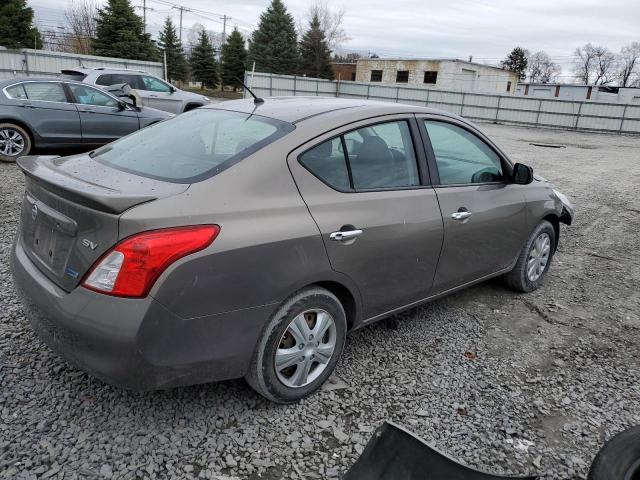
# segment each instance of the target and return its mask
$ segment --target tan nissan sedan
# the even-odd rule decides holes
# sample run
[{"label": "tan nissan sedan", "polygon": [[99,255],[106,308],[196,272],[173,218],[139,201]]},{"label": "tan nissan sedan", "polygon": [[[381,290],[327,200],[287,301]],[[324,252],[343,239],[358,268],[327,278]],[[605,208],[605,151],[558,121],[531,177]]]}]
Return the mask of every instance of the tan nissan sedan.
[{"label": "tan nissan sedan", "polygon": [[291,402],[311,394],[329,377],[342,352],[347,332],[492,277],[503,276],[508,287],[525,293],[540,287],[558,244],[561,223],[572,223],[573,205],[524,164],[513,164],[502,151],[473,124],[451,113],[401,104],[314,97],[235,101],[203,107],[137,132],[86,154],[65,157],[24,157],[17,161],[27,178],[21,224],[12,253],[13,274],[23,298],[27,315],[39,337],[73,364],[110,383],[134,389],[153,389],[243,377],[261,394],[276,402]]}]

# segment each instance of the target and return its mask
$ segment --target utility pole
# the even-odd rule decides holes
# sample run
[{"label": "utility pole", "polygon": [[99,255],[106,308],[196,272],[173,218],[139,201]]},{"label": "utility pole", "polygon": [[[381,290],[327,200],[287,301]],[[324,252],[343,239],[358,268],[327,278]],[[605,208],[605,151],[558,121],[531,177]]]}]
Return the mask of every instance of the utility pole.
[{"label": "utility pole", "polygon": [[146,27],[147,9],[152,11],[155,10],[151,7],[147,7],[146,4],[147,0],[143,0],[143,6],[137,6],[136,8],[143,10],[143,33],[147,34],[146,33]]},{"label": "utility pole", "polygon": [[225,14],[219,18],[223,20],[223,27],[221,47],[218,52],[217,55],[217,59],[220,63],[221,59],[221,49],[224,44],[226,40],[226,27],[227,21],[231,19],[231,17],[230,17]]},{"label": "utility pole", "polygon": [[183,16],[183,12],[188,11],[186,12],[190,11],[190,9],[182,6],[172,6],[173,9],[176,9],[180,11],[179,35],[180,42],[182,42],[182,36]]},{"label": "utility pole", "polygon": [[226,28],[227,20],[229,20],[232,18],[225,14],[225,15],[219,18],[223,19],[223,25],[222,40],[222,44],[224,44],[226,40]]}]

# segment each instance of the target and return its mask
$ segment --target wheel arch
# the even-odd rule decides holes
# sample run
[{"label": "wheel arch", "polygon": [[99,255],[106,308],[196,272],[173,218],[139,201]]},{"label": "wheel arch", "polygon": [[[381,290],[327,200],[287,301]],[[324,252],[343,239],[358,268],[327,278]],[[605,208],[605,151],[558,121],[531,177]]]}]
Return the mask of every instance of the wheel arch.
[{"label": "wheel arch", "polygon": [[339,282],[331,280],[319,281],[307,286],[309,287],[315,285],[324,288],[336,296],[344,308],[347,322],[347,331],[351,331],[357,323],[357,319],[359,318],[359,306],[353,293],[348,287]]},{"label": "wheel arch", "polygon": [[552,224],[555,234],[554,253],[559,243],[560,231],[560,218],[557,214],[553,213],[549,213],[540,220],[545,220]]},{"label": "wheel arch", "polygon": [[24,122],[18,119],[10,117],[0,117],[0,124],[5,123],[11,123],[16,125],[24,129],[29,136],[31,143],[32,149],[36,147],[36,136],[34,132],[30,126]]},{"label": "wheel arch", "polygon": [[183,114],[185,112],[187,112],[196,108],[202,107],[204,105],[201,103],[191,102],[186,104],[183,110]]}]

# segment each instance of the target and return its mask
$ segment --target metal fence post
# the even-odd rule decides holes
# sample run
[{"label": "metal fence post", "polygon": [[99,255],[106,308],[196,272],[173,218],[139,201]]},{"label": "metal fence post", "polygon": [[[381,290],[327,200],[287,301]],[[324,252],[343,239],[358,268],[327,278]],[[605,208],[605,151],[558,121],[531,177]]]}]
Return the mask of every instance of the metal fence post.
[{"label": "metal fence post", "polygon": [[462,93],[462,99],[461,104],[460,115],[463,115],[465,103],[466,93]]},{"label": "metal fence post", "polygon": [[537,127],[539,124],[539,119],[541,110],[542,102],[544,101],[540,100],[539,99],[539,103],[536,117],[535,126]]},{"label": "metal fence post", "polygon": [[395,102],[398,103],[399,99],[399,94],[400,88],[398,85],[396,88],[396,95]]},{"label": "metal fence post", "polygon": [[622,133],[625,120],[626,120],[626,116],[629,104],[625,104],[623,111],[623,112],[620,123],[619,133]]},{"label": "metal fence post", "polygon": [[270,94],[269,96],[273,96],[273,74],[270,74],[270,82],[269,86]]},{"label": "metal fence post", "polygon": [[320,83],[319,79],[317,79],[315,80],[316,90],[316,96],[320,95],[319,94],[319,81]]},{"label": "metal fence post", "polygon": [[579,107],[574,126],[574,129],[577,130],[579,125],[579,122],[581,114],[582,107],[584,103],[585,102],[579,102]]},{"label": "metal fence post", "polygon": [[371,85],[367,85],[367,99],[371,98],[370,97],[370,91]]},{"label": "metal fence post", "polygon": [[428,88],[426,93],[425,107],[428,107],[429,103],[430,92],[430,88],[429,90]]},{"label": "metal fence post", "polygon": [[296,96],[297,77],[298,76],[294,75],[294,81],[293,92],[293,96]]},{"label": "metal fence post", "polygon": [[498,97],[498,103],[496,108],[496,112],[495,116],[494,123],[498,123],[499,117],[499,113],[501,104],[501,100],[502,96],[500,94]]}]

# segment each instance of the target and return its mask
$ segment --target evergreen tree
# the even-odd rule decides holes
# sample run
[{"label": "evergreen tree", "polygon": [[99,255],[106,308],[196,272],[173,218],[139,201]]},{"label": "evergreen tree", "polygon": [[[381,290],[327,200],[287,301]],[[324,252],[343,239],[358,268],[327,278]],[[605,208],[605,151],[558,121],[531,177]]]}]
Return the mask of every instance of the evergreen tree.
[{"label": "evergreen tree", "polygon": [[245,47],[244,39],[238,30],[235,28],[223,46],[221,52],[221,72],[222,84],[233,86],[234,91],[243,85],[235,78],[242,78],[244,74],[247,57],[247,51]]},{"label": "evergreen tree", "polygon": [[509,54],[506,59],[501,62],[502,68],[513,72],[518,74],[519,78],[524,79],[526,76],[526,72],[528,64],[529,51],[520,47],[515,47]]},{"label": "evergreen tree", "polygon": [[32,8],[27,7],[26,0],[0,0],[0,45],[11,49],[28,48],[42,49],[42,39],[38,30],[33,24],[33,17],[34,13]]},{"label": "evergreen tree", "polygon": [[167,74],[169,79],[184,81],[187,76],[188,65],[184,54],[182,46],[175,27],[170,17],[166,18],[163,30],[160,33],[158,46],[166,52]]},{"label": "evergreen tree", "polygon": [[216,88],[219,82],[218,67],[215,57],[215,52],[208,35],[206,31],[202,30],[199,34],[198,42],[193,48],[190,60],[190,65],[192,74],[192,78],[196,81],[202,82],[202,87]]},{"label": "evergreen tree", "polygon": [[108,0],[107,6],[98,10],[98,17],[96,21],[96,37],[91,44],[94,55],[106,56],[149,61],[158,59],[158,52],[149,34],[144,34],[144,27],[142,19],[136,14],[129,0]]},{"label": "evergreen tree", "polygon": [[296,31],[293,17],[288,12],[281,0],[272,0],[271,5],[261,15],[258,29],[253,32],[249,50],[249,64],[255,61],[257,70],[273,73],[284,74],[296,74],[299,60]]},{"label": "evergreen tree", "polygon": [[320,22],[316,14],[310,22],[309,28],[304,34],[300,42],[300,53],[301,57],[300,64],[300,73],[310,77],[321,78],[333,80],[334,76],[331,59],[331,52],[328,46],[325,33],[321,28]]}]

